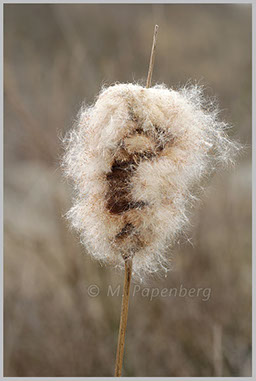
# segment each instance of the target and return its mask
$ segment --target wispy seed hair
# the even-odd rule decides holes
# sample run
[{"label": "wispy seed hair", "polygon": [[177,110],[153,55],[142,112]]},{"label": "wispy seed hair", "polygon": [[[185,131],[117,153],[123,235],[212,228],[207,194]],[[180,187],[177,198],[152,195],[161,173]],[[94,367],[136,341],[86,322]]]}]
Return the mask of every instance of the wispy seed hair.
[{"label": "wispy seed hair", "polygon": [[74,204],[67,215],[75,229],[80,232],[81,240],[87,250],[94,258],[111,265],[123,267],[125,258],[133,256],[133,274],[142,277],[146,274],[168,268],[168,248],[173,245],[177,237],[188,223],[188,211],[204,178],[216,170],[231,163],[240,145],[231,141],[225,131],[230,127],[224,122],[219,120],[218,109],[215,103],[205,98],[202,87],[192,85],[176,90],[168,89],[164,85],[146,88],[136,84],[117,84],[103,89],[92,107],[83,106],[80,111],[77,123],[65,138],[65,154],[63,162],[66,176],[72,179],[75,190]]}]

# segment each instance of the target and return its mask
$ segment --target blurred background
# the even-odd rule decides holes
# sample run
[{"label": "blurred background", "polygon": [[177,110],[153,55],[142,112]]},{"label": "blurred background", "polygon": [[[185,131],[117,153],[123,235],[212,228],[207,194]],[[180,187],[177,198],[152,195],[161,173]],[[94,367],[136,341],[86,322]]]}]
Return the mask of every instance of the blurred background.
[{"label": "blurred background", "polygon": [[[82,102],[92,103],[103,84],[109,85],[116,81],[145,83],[151,47],[154,24],[160,25],[153,82],[164,83],[175,88],[192,80],[206,86],[206,93],[218,96],[222,117],[234,126],[230,134],[243,143],[245,148],[235,167],[214,177],[200,205],[194,212],[190,229],[171,251],[173,269],[166,278],[150,280],[146,286],[164,288],[211,288],[211,296],[207,302],[198,297],[179,297],[155,298],[151,301],[139,293],[131,297],[123,376],[251,376],[251,84],[251,7],[247,5],[195,5],[125,4],[121,5],[57,4],[5,4],[4,9],[4,55],[5,222],[5,232],[4,369],[4,376],[113,376],[120,312],[121,296],[107,296],[108,285],[122,285],[123,275],[110,268],[103,268],[87,256],[75,233],[70,231],[64,215],[71,205],[71,187],[63,180],[60,168],[61,138],[71,126]],[[89,297],[87,290],[92,283],[100,286],[100,295],[94,298]]]}]

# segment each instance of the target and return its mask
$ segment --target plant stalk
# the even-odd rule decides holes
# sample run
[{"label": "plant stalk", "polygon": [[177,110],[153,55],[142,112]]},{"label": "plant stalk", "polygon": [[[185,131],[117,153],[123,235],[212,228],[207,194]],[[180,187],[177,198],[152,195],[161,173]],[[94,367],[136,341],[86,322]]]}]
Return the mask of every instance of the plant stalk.
[{"label": "plant stalk", "polygon": [[125,334],[126,330],[128,313],[129,297],[131,280],[132,272],[132,259],[130,258],[125,261],[125,274],[123,290],[122,303],[119,331],[117,350],[116,358],[115,373],[115,377],[121,377],[124,350],[125,338]]},{"label": "plant stalk", "polygon": [[[122,373],[122,368],[124,351],[125,337],[127,323],[129,300],[130,286],[131,282],[132,272],[132,258],[125,259],[125,276],[124,281],[122,301],[121,314],[120,320],[118,341],[117,348],[115,370],[115,377],[121,377]],[[158,25],[155,25],[150,60],[147,79],[146,88],[149,88],[151,85],[152,76],[153,72],[156,47]]]},{"label": "plant stalk", "polygon": [[158,25],[155,25],[153,37],[153,41],[152,46],[150,60],[147,79],[146,86],[146,88],[149,88],[151,85],[152,76],[153,72],[155,56],[156,48],[157,37],[158,27],[159,29]]}]

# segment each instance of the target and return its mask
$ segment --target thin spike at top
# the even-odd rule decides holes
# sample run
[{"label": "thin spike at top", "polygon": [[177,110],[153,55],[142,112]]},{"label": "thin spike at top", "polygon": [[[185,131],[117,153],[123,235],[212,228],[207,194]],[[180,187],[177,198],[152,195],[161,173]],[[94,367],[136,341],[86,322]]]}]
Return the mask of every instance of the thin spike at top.
[{"label": "thin spike at top", "polygon": [[153,37],[153,41],[152,46],[150,60],[148,72],[147,82],[146,84],[146,88],[150,88],[151,87],[151,83],[154,66],[155,55],[157,39],[157,34],[159,27],[158,25],[155,25]]}]

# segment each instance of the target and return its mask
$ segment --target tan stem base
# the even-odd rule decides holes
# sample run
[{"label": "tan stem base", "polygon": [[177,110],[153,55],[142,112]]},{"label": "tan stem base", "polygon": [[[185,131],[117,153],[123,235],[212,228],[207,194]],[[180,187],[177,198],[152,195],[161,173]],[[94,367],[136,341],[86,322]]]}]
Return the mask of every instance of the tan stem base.
[{"label": "tan stem base", "polygon": [[123,291],[122,302],[120,322],[119,328],[119,332],[117,349],[116,358],[115,373],[115,377],[121,377],[124,350],[125,338],[125,334],[126,330],[128,313],[129,297],[131,280],[132,272],[132,259],[129,259],[125,261],[125,274]]}]

